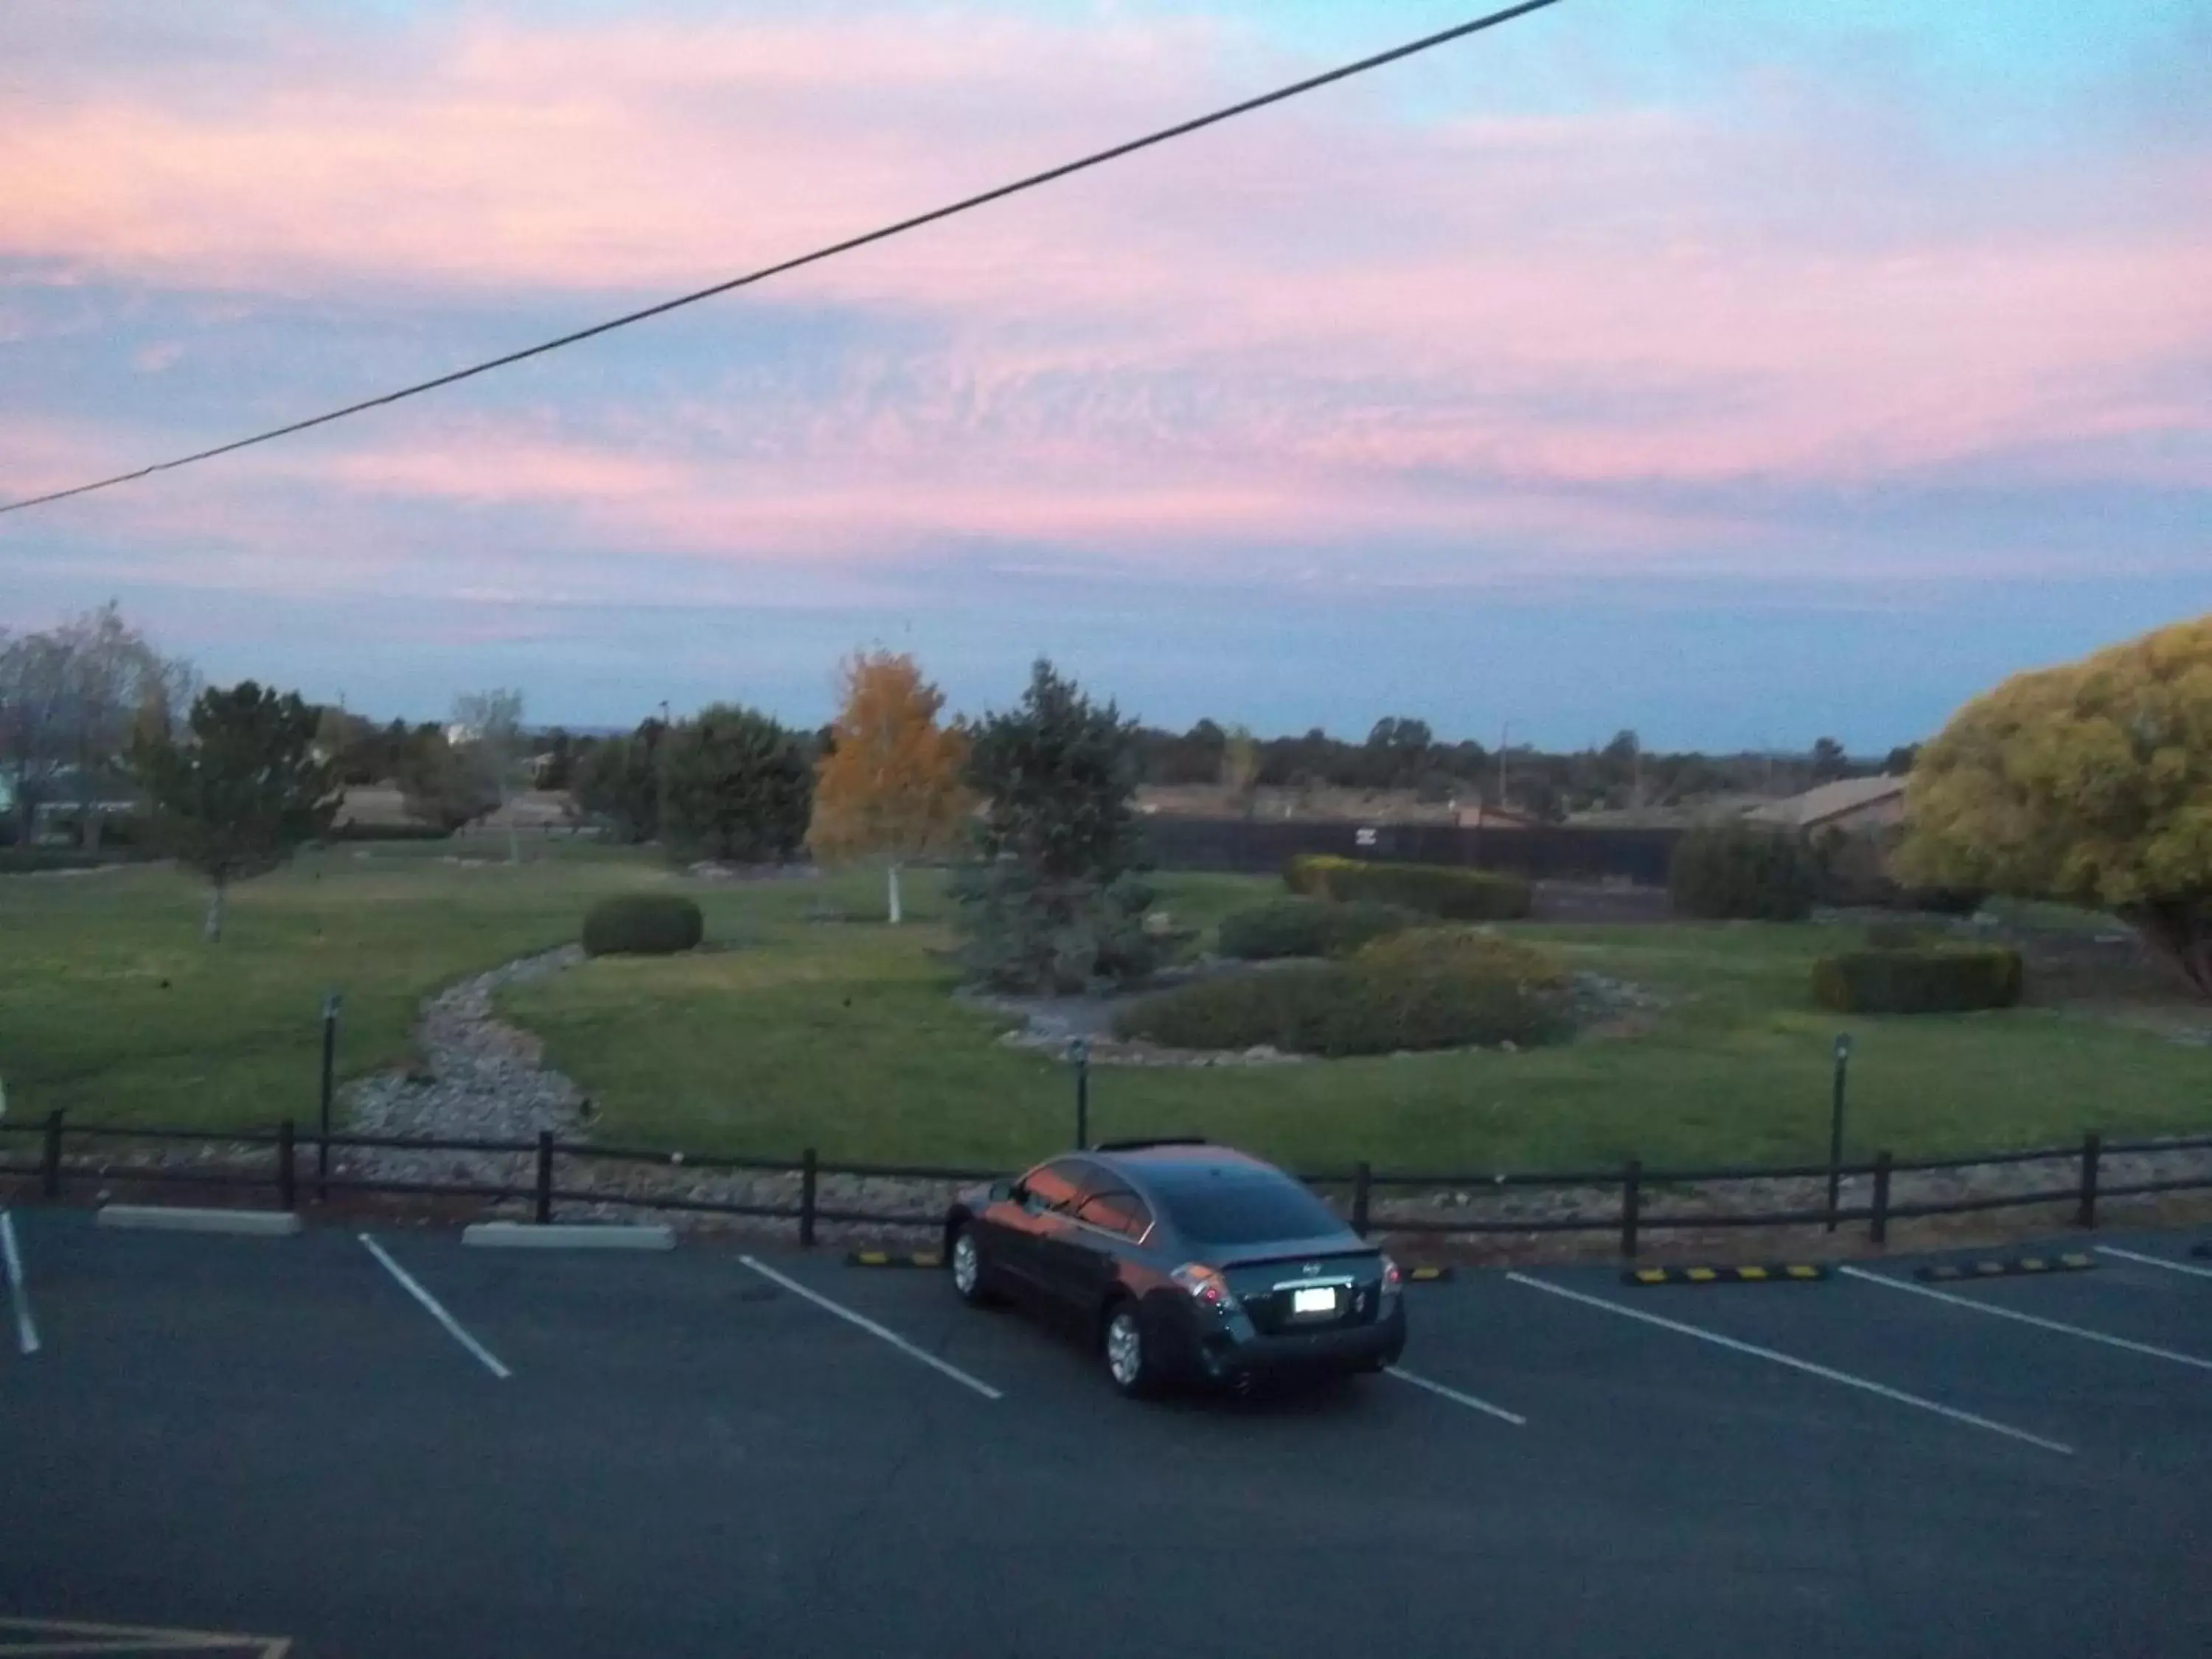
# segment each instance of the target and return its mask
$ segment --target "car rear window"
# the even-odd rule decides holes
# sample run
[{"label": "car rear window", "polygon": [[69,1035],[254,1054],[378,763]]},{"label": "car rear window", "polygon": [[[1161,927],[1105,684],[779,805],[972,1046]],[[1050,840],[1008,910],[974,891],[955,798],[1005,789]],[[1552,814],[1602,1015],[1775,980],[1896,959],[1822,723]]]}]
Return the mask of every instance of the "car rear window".
[{"label": "car rear window", "polygon": [[1341,1231],[1343,1223],[1306,1188],[1285,1180],[1229,1176],[1179,1182],[1159,1194],[1164,1207],[1176,1230],[1192,1241],[1224,1245],[1308,1237]]}]

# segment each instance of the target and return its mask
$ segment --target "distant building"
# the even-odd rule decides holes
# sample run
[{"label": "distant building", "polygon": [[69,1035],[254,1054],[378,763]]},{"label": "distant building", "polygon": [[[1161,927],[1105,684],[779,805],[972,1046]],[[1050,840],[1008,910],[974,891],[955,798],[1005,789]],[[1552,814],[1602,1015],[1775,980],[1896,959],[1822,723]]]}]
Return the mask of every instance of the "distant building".
[{"label": "distant building", "polygon": [[1906,778],[1886,774],[1870,777],[1836,781],[1791,797],[1765,803],[1743,814],[1748,822],[1809,833],[1833,828],[1849,834],[1877,834],[1898,825],[1903,818]]}]

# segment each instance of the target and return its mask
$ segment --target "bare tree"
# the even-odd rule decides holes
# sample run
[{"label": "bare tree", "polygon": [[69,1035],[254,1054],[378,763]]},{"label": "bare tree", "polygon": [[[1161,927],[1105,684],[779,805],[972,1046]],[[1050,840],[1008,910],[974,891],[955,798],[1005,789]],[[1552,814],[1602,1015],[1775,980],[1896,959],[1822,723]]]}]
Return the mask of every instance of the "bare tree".
[{"label": "bare tree", "polygon": [[62,733],[76,786],[82,845],[88,850],[98,849],[100,822],[96,808],[101,783],[118,769],[135,729],[152,709],[158,711],[158,725],[165,730],[182,710],[173,695],[192,678],[188,666],[166,660],[142,632],[126,622],[115,601],[63,623],[52,635],[60,654]]},{"label": "bare tree", "polygon": [[37,810],[68,762],[66,651],[55,634],[37,633],[12,637],[0,644],[0,763],[10,781],[20,820],[20,841],[27,845],[33,837]]},{"label": "bare tree", "polygon": [[[520,691],[501,689],[461,696],[454,701],[452,717],[456,746],[479,773],[489,793],[495,793],[501,810],[507,811],[519,788],[525,759],[524,703]],[[520,863],[520,842],[513,813],[506,812],[510,863]]]}]

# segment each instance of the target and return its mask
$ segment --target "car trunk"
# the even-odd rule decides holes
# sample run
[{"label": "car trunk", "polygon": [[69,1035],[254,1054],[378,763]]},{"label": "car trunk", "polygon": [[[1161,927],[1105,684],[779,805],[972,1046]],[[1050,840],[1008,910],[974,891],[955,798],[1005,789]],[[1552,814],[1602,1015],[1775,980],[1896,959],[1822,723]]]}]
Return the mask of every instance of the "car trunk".
[{"label": "car trunk", "polygon": [[1375,1248],[1340,1236],[1273,1241],[1224,1249],[1217,1258],[1231,1289],[1260,1332],[1276,1334],[1372,1322],[1379,1310],[1382,1260]]}]

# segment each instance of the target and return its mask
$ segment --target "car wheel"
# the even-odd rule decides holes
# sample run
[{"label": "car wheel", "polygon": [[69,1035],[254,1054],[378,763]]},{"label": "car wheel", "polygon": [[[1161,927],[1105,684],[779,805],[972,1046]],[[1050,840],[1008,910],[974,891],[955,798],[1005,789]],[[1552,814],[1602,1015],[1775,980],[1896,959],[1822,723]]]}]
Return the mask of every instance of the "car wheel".
[{"label": "car wheel", "polygon": [[1102,1350],[1109,1376],[1116,1389],[1126,1397],[1143,1398],[1157,1392],[1161,1369],[1151,1333],[1137,1303],[1123,1300],[1109,1310],[1102,1331]]},{"label": "car wheel", "polygon": [[963,1303],[971,1307],[989,1307],[998,1300],[988,1282],[974,1229],[963,1224],[956,1232],[947,1261],[955,1291]]}]

